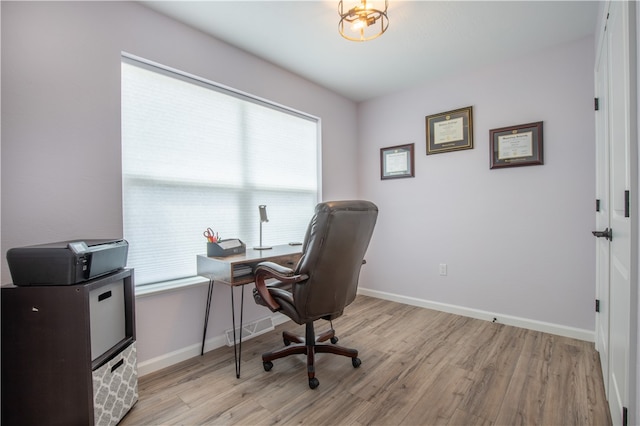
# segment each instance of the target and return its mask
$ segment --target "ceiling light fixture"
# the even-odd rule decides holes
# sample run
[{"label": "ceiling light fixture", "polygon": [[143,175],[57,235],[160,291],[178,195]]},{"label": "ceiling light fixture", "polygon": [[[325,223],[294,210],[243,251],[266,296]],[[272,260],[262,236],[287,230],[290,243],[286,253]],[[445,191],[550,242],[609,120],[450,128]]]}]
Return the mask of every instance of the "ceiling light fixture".
[{"label": "ceiling light fixture", "polygon": [[[366,41],[374,39],[380,36],[387,30],[389,23],[387,14],[388,4],[388,0],[384,0],[384,10],[380,10],[373,7],[368,4],[367,0],[361,0],[359,5],[357,5],[345,12],[343,6],[343,1],[340,0],[338,10],[340,18],[339,25],[339,34],[346,39],[353,41]],[[379,22],[380,25],[374,25]]]}]

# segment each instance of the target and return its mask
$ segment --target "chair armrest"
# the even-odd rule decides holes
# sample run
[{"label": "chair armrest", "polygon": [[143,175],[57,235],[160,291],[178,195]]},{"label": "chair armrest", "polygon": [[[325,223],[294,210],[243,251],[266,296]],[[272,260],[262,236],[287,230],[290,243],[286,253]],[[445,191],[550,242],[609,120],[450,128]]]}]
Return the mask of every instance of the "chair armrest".
[{"label": "chair armrest", "polygon": [[290,277],[294,276],[294,270],[288,267],[277,264],[277,263],[266,261],[258,264],[254,269],[254,275],[257,275],[259,272],[264,274],[273,275],[273,278],[276,278],[280,280],[285,280]]},{"label": "chair armrest", "polygon": [[299,282],[308,279],[308,276],[304,274],[300,275],[295,275],[293,270],[290,268],[282,266],[273,262],[260,262],[254,269],[255,285],[256,289],[269,308],[273,311],[280,309],[280,305],[277,303],[268,290],[265,280],[273,278],[287,284]]}]

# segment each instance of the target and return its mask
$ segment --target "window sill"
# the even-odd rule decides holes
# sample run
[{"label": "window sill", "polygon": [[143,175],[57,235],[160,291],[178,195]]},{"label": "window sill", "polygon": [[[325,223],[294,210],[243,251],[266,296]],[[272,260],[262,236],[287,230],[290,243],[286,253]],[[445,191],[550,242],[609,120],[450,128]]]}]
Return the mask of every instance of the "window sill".
[{"label": "window sill", "polygon": [[135,288],[135,294],[136,298],[144,297],[181,290],[186,288],[195,286],[208,285],[210,281],[206,278],[201,276],[195,276],[186,278],[143,285]]}]

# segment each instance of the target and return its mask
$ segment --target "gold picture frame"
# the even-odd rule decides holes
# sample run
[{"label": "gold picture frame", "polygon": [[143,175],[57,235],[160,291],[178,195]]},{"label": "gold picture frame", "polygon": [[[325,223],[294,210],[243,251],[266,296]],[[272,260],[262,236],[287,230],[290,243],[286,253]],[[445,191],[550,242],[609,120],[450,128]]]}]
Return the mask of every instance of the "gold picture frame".
[{"label": "gold picture frame", "polygon": [[428,116],[425,118],[426,124],[426,147],[427,155],[469,149],[473,149],[473,127],[472,106],[471,106]]}]

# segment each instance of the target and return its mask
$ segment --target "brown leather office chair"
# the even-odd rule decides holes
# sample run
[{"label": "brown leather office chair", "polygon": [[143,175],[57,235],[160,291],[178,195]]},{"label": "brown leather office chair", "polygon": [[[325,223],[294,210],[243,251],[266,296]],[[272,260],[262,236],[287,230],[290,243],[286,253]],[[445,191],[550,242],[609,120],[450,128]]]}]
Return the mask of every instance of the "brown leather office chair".
[{"label": "brown leather office chair", "polygon": [[[367,200],[325,202],[318,204],[306,232],[302,248],[302,256],[294,270],[271,262],[260,263],[254,270],[256,286],[253,292],[256,303],[269,307],[274,312],[278,311],[288,316],[297,323],[306,325],[305,338],[299,337],[285,331],[283,337],[285,348],[262,354],[264,370],[269,371],[273,366],[272,361],[293,354],[306,354],[309,385],[314,390],[320,383],[315,377],[314,353],[331,353],[351,357],[353,367],[359,367],[361,362],[357,350],[334,345],[338,340],[332,325],[330,329],[316,337],[314,330],[314,321],[321,319],[330,321],[342,315],[344,308],[355,299],[360,271],[377,219],[378,207]],[[274,277],[277,281],[268,284],[264,281]],[[331,345],[319,343],[331,340]]]}]

